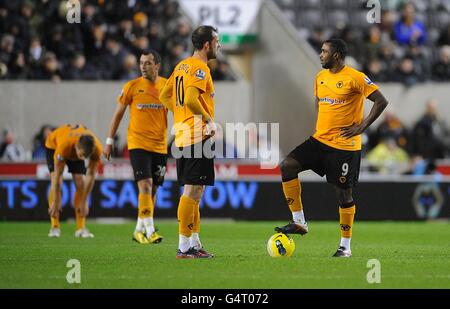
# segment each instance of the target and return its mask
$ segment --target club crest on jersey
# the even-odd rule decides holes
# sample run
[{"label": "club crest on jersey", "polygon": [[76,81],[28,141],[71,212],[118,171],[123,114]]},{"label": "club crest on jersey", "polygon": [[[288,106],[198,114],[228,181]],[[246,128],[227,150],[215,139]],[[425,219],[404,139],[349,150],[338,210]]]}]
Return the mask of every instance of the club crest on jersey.
[{"label": "club crest on jersey", "polygon": [[205,79],[206,74],[203,70],[199,69],[195,72],[195,75],[198,79],[203,80]]},{"label": "club crest on jersey", "polygon": [[366,75],[364,78],[365,82],[369,85],[372,85],[373,83],[370,78],[369,79]]},{"label": "club crest on jersey", "polygon": [[336,85],[337,88],[342,88],[344,84],[342,81],[339,81]]}]

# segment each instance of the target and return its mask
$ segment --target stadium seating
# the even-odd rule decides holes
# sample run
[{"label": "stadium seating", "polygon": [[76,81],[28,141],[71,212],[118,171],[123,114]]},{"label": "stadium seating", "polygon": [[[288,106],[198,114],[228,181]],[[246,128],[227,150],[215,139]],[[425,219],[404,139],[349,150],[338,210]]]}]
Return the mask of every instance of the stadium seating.
[{"label": "stadium seating", "polygon": [[[346,40],[350,37],[355,39],[355,43],[349,40],[350,56],[356,59],[362,70],[367,68],[369,59],[365,53],[364,46],[369,41],[368,34],[369,28],[374,25],[367,22],[367,14],[372,7],[367,7],[368,0],[274,0],[287,18],[296,27],[301,37],[310,38],[315,30],[319,29],[325,33],[325,37],[340,37]],[[411,0],[415,8],[415,18],[424,24],[426,31],[426,40],[424,45],[420,46],[421,60],[414,59],[415,64],[419,61],[425,61],[427,67],[431,68],[439,62],[439,54],[442,47],[449,44],[449,40],[446,36],[446,32],[450,24],[450,1],[444,0]],[[382,20],[380,24],[376,24],[382,33],[381,45],[395,44],[396,61],[386,61],[381,57],[384,66],[390,66],[387,70],[389,79],[384,81],[397,81],[395,72],[403,57],[412,56],[408,46],[401,46],[397,43],[393,29],[394,25],[402,17],[402,6],[409,1],[393,0],[381,1],[381,8]],[[430,70],[422,81],[431,79],[444,81],[440,78],[436,78]],[[353,50],[360,51],[352,54]],[[449,76],[446,80],[450,80]]]}]

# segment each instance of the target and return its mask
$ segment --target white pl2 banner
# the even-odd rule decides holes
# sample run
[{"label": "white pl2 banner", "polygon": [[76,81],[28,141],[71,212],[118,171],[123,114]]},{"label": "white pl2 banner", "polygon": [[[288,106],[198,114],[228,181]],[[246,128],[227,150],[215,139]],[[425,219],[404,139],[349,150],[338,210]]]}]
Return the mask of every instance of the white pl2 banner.
[{"label": "white pl2 banner", "polygon": [[181,7],[189,16],[196,26],[201,25],[210,25],[218,28],[222,45],[233,45],[245,43],[250,43],[256,41],[257,37],[257,17],[262,0],[180,0]]}]

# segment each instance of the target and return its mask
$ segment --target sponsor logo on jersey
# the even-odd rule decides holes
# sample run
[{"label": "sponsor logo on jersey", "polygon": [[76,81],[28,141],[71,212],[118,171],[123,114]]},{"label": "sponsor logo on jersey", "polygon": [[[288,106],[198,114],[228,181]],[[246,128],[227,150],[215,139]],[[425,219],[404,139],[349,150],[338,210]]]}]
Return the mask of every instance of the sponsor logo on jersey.
[{"label": "sponsor logo on jersey", "polygon": [[136,105],[136,108],[139,110],[156,109],[156,110],[160,109],[164,109],[164,106],[162,104],[158,103],[140,103]]},{"label": "sponsor logo on jersey", "polygon": [[332,104],[330,105],[337,104],[342,104],[346,103],[346,100],[344,99],[335,99],[326,97],[324,98],[319,98],[319,102],[322,102]]},{"label": "sponsor logo on jersey", "polygon": [[204,80],[206,76],[206,74],[203,70],[199,69],[195,72],[195,76],[199,79],[202,80]]}]

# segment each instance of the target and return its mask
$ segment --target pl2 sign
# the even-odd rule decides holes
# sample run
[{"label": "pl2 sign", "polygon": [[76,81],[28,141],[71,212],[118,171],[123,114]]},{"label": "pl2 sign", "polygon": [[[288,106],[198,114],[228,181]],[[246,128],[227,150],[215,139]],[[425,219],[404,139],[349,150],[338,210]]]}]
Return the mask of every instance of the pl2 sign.
[{"label": "pl2 sign", "polygon": [[211,25],[218,28],[221,44],[228,49],[231,49],[247,43],[255,43],[257,40],[257,31],[256,19],[261,4],[260,0],[181,0],[180,3],[183,9],[193,21],[195,25]]}]

